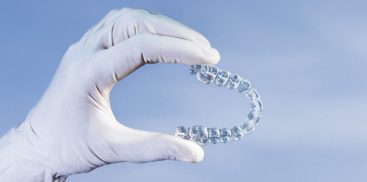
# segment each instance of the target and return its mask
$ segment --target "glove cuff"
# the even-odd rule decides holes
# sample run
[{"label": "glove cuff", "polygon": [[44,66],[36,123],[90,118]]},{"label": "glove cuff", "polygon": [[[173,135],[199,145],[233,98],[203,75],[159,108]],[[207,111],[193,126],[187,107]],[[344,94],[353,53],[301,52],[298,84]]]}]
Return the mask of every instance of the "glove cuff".
[{"label": "glove cuff", "polygon": [[32,137],[36,137],[32,131],[32,128],[29,121],[27,120],[14,129],[13,129],[0,138],[0,181],[43,181],[62,182],[66,180],[66,177],[62,176],[62,177],[56,175],[47,165],[44,161],[46,161],[39,153],[37,148],[32,141],[34,141]]}]

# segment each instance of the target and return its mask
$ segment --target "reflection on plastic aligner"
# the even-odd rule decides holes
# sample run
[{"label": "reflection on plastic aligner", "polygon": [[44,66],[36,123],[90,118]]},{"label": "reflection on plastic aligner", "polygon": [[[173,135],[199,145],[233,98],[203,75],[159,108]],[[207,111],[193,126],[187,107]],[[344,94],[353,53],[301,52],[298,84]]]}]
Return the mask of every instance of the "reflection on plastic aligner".
[{"label": "reflection on plastic aligner", "polygon": [[256,89],[252,88],[252,86],[249,80],[241,78],[238,74],[233,74],[227,71],[218,69],[217,67],[208,65],[191,65],[189,69],[189,73],[196,76],[199,81],[206,84],[209,84],[213,83],[219,87],[225,86],[231,90],[237,89],[238,93],[243,93],[250,100],[250,104],[251,110],[247,116],[248,121],[244,122],[244,124],[240,126],[235,126],[230,129],[224,128],[220,129],[215,127],[208,128],[203,126],[196,125],[198,126],[188,127],[180,126],[176,128],[175,136],[181,137],[181,138],[193,141],[201,145],[222,143],[226,143],[243,139],[245,135],[250,134],[255,130],[255,127],[258,123],[261,117],[261,114],[263,110],[263,105],[259,94]]}]

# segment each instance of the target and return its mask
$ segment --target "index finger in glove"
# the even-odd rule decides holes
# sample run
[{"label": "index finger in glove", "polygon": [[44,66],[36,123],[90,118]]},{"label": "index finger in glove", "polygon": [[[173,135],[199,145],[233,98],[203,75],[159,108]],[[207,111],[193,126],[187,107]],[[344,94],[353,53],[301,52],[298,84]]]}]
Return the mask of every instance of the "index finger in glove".
[{"label": "index finger in glove", "polygon": [[[95,58],[99,64],[95,65],[94,75],[98,76],[97,71],[104,75],[114,75],[107,78],[115,78],[114,82],[123,78],[140,67],[145,64],[164,63],[177,63],[193,65],[194,64],[208,64],[212,65],[218,63],[220,56],[217,50],[191,41],[171,37],[147,34],[142,34],[129,39],[109,49],[107,49],[98,53]],[[100,77],[104,79],[104,76]]]},{"label": "index finger in glove", "polygon": [[210,43],[203,35],[196,31],[172,19],[162,15],[139,9],[124,8],[116,12],[116,10],[108,15],[95,27],[93,31],[88,33],[88,39],[87,37],[88,44],[96,43],[97,49],[106,49],[118,44],[130,38],[140,34],[149,34],[166,36],[178,38],[187,40],[202,44],[205,46],[210,47]]}]

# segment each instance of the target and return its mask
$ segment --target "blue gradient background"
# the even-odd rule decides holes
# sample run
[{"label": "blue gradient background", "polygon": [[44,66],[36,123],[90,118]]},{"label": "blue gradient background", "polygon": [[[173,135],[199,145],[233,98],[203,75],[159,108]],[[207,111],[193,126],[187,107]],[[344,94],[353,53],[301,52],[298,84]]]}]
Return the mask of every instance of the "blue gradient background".
[{"label": "blue gradient background", "polygon": [[[340,182],[350,181],[363,182],[367,180],[367,23],[367,1],[314,0],[302,1],[171,1],[167,0],[125,1],[100,0],[88,1],[75,0],[53,1],[38,1],[15,0],[0,2],[0,135],[22,121],[30,109],[35,105],[50,81],[61,58],[69,45],[79,39],[87,29],[99,21],[109,10],[124,7],[149,9],[173,18],[204,34],[221,53],[220,67],[245,76],[251,80],[262,96],[265,108],[264,116],[255,133],[242,141],[224,145],[213,145],[205,147],[205,160],[198,164],[191,164],[168,161],[143,164],[122,163],[103,167],[86,174],[71,176],[68,180],[74,182],[88,181],[92,182],[103,181],[115,182],[126,181],[173,181],[177,182],[198,181],[242,181],[323,182],[327,181]],[[241,123],[248,109],[245,97],[225,89],[202,85],[189,75],[185,65],[149,65],[143,67],[118,84],[112,92],[112,107],[120,121],[131,127],[153,131],[172,133],[177,125],[202,124],[208,126],[226,127]]]}]

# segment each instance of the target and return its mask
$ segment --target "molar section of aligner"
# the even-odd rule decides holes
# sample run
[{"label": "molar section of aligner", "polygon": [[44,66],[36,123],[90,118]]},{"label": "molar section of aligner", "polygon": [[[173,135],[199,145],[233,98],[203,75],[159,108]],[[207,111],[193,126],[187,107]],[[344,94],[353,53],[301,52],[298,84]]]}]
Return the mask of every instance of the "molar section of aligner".
[{"label": "molar section of aligner", "polygon": [[237,74],[231,74],[229,77],[227,85],[227,88],[231,89],[235,89],[239,86],[241,79],[241,77]]},{"label": "molar section of aligner", "polygon": [[181,137],[181,138],[185,139],[189,139],[188,128],[187,128],[183,126],[180,126],[176,128],[176,131],[175,136]]},{"label": "molar section of aligner", "polygon": [[229,78],[230,72],[224,70],[220,70],[218,73],[217,77],[215,81],[215,84],[220,87],[225,86],[227,83]]},{"label": "molar section of aligner", "polygon": [[220,136],[221,134],[220,138],[222,143],[227,143],[231,141],[231,130],[226,128],[222,128],[224,129],[220,129]]},{"label": "molar section of aligner", "polygon": [[218,128],[212,127],[214,128],[209,128],[208,130],[209,138],[209,142],[213,144],[216,144],[221,142],[220,138],[221,134],[220,136],[220,130]]},{"label": "molar section of aligner", "polygon": [[197,79],[201,82],[206,84],[210,84],[211,83],[216,79],[218,72],[219,71],[217,67],[213,66],[205,65],[201,65],[200,71],[199,69],[196,74],[197,75]]},{"label": "molar section of aligner", "polygon": [[245,122],[242,126],[242,128],[244,132],[245,136],[247,134],[251,134],[255,129],[255,127],[253,122]]},{"label": "molar section of aligner", "polygon": [[200,145],[204,145],[208,144],[209,140],[208,129],[206,127],[200,126],[194,126],[190,128],[189,129],[188,131],[190,139],[191,140],[199,144]]},{"label": "molar section of aligner", "polygon": [[201,65],[190,65],[189,69],[189,73],[193,75],[197,74],[198,70],[199,71],[201,67]]}]

